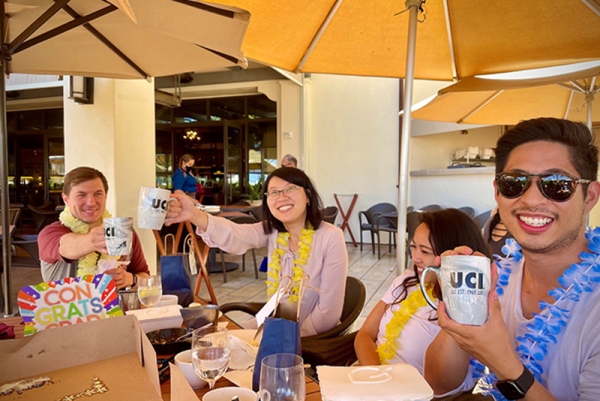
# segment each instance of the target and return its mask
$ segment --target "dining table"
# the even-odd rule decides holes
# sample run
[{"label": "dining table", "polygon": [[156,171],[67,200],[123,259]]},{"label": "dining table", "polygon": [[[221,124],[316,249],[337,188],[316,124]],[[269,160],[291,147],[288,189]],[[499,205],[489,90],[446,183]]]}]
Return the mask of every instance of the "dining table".
[{"label": "dining table", "polygon": [[[319,384],[309,376],[305,374],[306,386],[306,401],[321,401],[322,397],[321,396]],[[0,318],[0,322],[14,327],[15,338],[24,338],[24,326],[22,318],[18,316],[15,317],[5,318]],[[171,381],[168,379],[161,381],[161,387],[162,399],[165,401],[171,401]],[[219,318],[220,324],[227,323],[226,327],[232,331],[241,329],[241,327],[224,315]],[[225,377],[221,377],[215,384],[215,388],[237,386]],[[209,391],[208,385],[200,389],[194,391],[200,401],[202,400],[202,396]],[[159,358],[167,358],[173,355],[160,355]],[[205,304],[206,302],[198,298],[195,299]]]}]

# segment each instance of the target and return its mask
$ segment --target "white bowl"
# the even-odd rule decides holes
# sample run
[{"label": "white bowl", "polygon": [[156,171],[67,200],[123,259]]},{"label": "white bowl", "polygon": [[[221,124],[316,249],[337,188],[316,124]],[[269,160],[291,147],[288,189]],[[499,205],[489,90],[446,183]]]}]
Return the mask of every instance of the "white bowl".
[{"label": "white bowl", "polygon": [[237,396],[240,401],[257,401],[257,394],[251,390],[239,387],[223,387],[221,388],[213,389],[205,394],[202,399],[204,401],[231,401],[232,397]]},{"label": "white bowl", "polygon": [[192,362],[191,355],[191,350],[187,350],[179,353],[175,356],[175,365],[179,367],[186,378],[191,387],[195,390],[199,389],[207,385],[207,382],[203,380],[195,373]]},{"label": "white bowl", "polygon": [[178,303],[178,297],[175,295],[170,295],[166,294],[168,295],[162,295],[159,301],[155,306],[156,307],[161,307],[171,305],[177,305]]}]

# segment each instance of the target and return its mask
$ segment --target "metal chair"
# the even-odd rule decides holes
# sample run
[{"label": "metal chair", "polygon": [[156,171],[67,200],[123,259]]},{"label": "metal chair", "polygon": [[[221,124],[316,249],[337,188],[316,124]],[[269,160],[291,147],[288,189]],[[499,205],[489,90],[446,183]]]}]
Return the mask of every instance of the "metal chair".
[{"label": "metal chair", "polygon": [[[228,219],[237,224],[249,224],[258,223],[254,216],[250,215],[232,217]],[[225,284],[227,281],[227,272],[223,253],[219,248],[219,252],[221,253],[221,262],[223,270],[223,274],[224,282]],[[256,259],[255,249],[251,249],[254,264],[255,278],[258,279],[258,267]],[[242,271],[245,271],[245,253],[242,257]]]},{"label": "metal chair", "polygon": [[466,206],[462,207],[460,207],[457,209],[468,215],[468,216],[472,218],[475,216],[475,212],[474,208]]},{"label": "metal chair", "polygon": [[335,224],[335,221],[339,211],[337,207],[335,206],[327,206],[322,210],[323,214],[323,220],[331,224]]},{"label": "metal chair", "polygon": [[380,232],[389,232],[389,237],[388,252],[392,251],[392,242],[395,249],[396,243],[397,225],[398,217],[397,213],[390,213],[388,214],[383,214],[378,216],[375,223],[375,230],[377,234],[378,259],[381,259],[381,239]]},{"label": "metal chair", "polygon": [[[38,239],[38,235],[21,235],[19,236],[13,236],[12,244],[15,248],[16,252],[11,258],[11,264],[14,266],[29,267],[40,268],[40,262],[38,245],[37,241]],[[30,256],[25,256],[19,255],[18,249],[20,249]]]},{"label": "metal chair", "polygon": [[436,204],[432,204],[424,206],[420,208],[419,209],[419,210],[424,211],[435,211],[443,209],[440,205]]},{"label": "metal chair", "polygon": [[[363,251],[363,231],[370,231],[373,255],[375,252],[375,235],[379,235],[379,231],[377,231],[376,223],[377,219],[380,215],[396,212],[397,214],[397,207],[389,203],[380,203],[371,207],[365,211],[360,211],[358,214],[360,230],[360,241],[361,245],[360,250]],[[382,221],[380,228],[385,226]],[[387,227],[391,226],[388,222]],[[363,223],[363,217],[365,221]]]},{"label": "metal chair", "polygon": [[27,207],[30,211],[33,217],[36,227],[36,233],[40,233],[43,228],[50,224],[58,220],[60,212],[53,210],[46,210],[29,205]]},{"label": "metal chair", "polygon": [[473,218],[474,221],[479,229],[483,231],[484,227],[490,218],[492,210],[488,210],[474,217]]}]

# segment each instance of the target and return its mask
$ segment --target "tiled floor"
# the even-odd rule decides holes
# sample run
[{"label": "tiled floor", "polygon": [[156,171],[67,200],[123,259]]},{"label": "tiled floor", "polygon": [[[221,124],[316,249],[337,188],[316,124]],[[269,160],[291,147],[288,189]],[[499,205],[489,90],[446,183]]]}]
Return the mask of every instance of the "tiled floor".
[{"label": "tiled floor", "polygon": [[[349,275],[359,278],[365,285],[367,294],[366,303],[362,313],[354,327],[359,328],[366,318],[368,314],[385,292],[396,276],[396,252],[386,253],[380,260],[372,253],[371,246],[367,244],[361,252],[359,247],[355,248],[351,245],[347,245],[349,260]],[[225,260],[240,264],[239,269],[227,273],[228,282],[224,284],[222,273],[214,273],[209,276],[219,303],[251,301],[264,302],[266,297],[265,273],[259,272],[259,278],[255,280],[254,269],[250,251],[246,256],[246,272],[241,270],[241,256],[225,255]],[[12,295],[14,308],[17,308],[16,300],[18,292],[24,286],[38,283],[42,281],[39,269],[25,267],[13,266],[12,283],[13,290]],[[266,254],[266,249],[256,251],[258,265]],[[208,292],[203,282],[199,296],[208,300]]]}]

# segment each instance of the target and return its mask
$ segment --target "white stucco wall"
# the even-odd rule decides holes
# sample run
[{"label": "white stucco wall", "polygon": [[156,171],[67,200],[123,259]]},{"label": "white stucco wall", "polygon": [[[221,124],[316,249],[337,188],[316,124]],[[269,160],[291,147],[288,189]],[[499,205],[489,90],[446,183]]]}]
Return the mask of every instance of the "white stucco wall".
[{"label": "white stucco wall", "polygon": [[[309,159],[307,172],[316,184],[325,205],[335,205],[333,194],[358,194],[358,199],[350,219],[351,227],[357,241],[359,237],[358,211],[365,210],[376,203],[389,202],[397,205],[399,122],[397,114],[399,106],[399,81],[395,79],[342,76],[314,74],[310,77],[310,106],[306,120],[310,124],[307,128],[309,135],[304,157]],[[344,211],[348,208],[351,198],[345,196],[340,198]],[[350,238],[346,232],[346,239],[350,242]],[[341,223],[340,216],[337,223]]]}]

